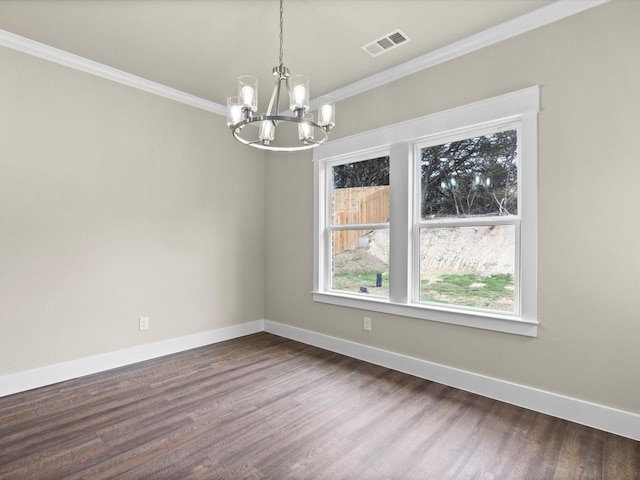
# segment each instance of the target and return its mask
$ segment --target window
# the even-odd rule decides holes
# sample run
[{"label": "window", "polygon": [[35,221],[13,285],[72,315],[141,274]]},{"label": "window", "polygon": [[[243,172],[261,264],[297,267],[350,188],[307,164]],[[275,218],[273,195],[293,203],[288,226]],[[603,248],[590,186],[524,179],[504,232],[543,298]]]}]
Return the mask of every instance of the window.
[{"label": "window", "polygon": [[389,266],[389,219],[390,213],[389,156],[377,158],[336,163],[329,166],[331,173],[329,178],[331,195],[331,213],[327,227],[330,237],[331,264],[329,289],[333,291],[360,293],[388,298]]},{"label": "window", "polygon": [[518,130],[515,124],[514,128],[476,135],[445,143],[433,142],[416,145],[416,163],[418,186],[415,230],[418,236],[419,260],[419,291],[416,298],[419,302],[442,304],[515,313],[518,309],[516,295],[518,282],[516,278],[516,235],[519,229],[518,206]]},{"label": "window", "polygon": [[315,180],[314,300],[322,302],[424,319],[531,336],[537,335],[536,179],[537,135],[536,118],[539,107],[539,88],[534,87],[514,93],[327,143],[314,151]]}]

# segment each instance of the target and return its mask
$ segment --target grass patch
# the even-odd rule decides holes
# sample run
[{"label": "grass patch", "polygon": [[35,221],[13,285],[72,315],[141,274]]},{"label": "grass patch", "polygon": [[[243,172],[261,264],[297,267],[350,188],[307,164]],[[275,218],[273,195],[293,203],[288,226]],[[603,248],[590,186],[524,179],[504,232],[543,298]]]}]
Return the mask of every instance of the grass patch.
[{"label": "grass patch", "polygon": [[336,290],[355,293],[359,293],[361,287],[366,287],[369,294],[384,296],[388,296],[389,288],[389,278],[388,273],[383,273],[382,278],[382,287],[376,287],[377,274],[378,272],[369,272],[367,273],[334,273],[333,275],[332,288]]},{"label": "grass patch", "polygon": [[[514,303],[514,283],[513,276],[509,274],[503,274],[488,276],[481,276],[477,274],[447,274],[440,277],[436,280],[422,280],[420,287],[420,300],[424,302],[430,302],[479,308],[486,308],[504,311],[513,311]],[[341,273],[334,272],[332,285],[333,289],[346,292],[359,293],[361,287],[366,287],[369,294],[389,297],[389,278],[388,273],[383,273],[382,280],[382,287],[376,287],[376,272],[356,273],[357,272]]]},{"label": "grass patch", "polygon": [[477,274],[464,274],[452,275],[442,275],[438,280],[433,281],[425,280],[421,281],[421,301],[434,302],[473,307],[490,308],[512,311],[514,302],[514,283],[512,274],[503,274],[488,276],[481,276]]}]

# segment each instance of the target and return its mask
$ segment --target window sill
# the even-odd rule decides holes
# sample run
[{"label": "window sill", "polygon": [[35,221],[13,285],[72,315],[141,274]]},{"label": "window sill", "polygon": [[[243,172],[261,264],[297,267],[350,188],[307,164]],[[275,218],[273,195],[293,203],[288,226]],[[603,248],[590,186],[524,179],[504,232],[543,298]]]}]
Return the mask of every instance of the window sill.
[{"label": "window sill", "polygon": [[333,292],[312,292],[314,301],[317,302],[353,308],[432,321],[519,335],[537,337],[538,322],[524,320],[518,317],[510,315],[503,315],[492,312],[482,312],[459,310],[412,304],[406,304],[392,303],[386,299],[373,297],[367,298],[357,295],[352,295]]}]

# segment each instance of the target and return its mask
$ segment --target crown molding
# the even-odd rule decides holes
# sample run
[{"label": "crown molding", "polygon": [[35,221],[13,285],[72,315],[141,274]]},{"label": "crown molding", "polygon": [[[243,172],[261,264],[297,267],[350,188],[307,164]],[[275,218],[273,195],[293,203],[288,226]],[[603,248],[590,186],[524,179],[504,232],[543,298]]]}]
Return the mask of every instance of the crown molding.
[{"label": "crown molding", "polygon": [[[329,93],[336,101],[343,100],[467,54],[557,21],[608,2],[611,0],[557,0],[543,7],[456,42],[350,84]],[[0,29],[0,45],[9,48],[116,82],[188,105],[221,115],[226,115],[226,106],[202,98],[88,59],[71,53]]]},{"label": "crown molding", "polygon": [[406,62],[340,88],[328,94],[338,101],[354,96],[448,61],[557,21],[608,2],[611,0],[557,0],[549,4],[471,36],[465,38],[446,46],[417,57]]},{"label": "crown molding", "polygon": [[132,74],[71,53],[30,39],[0,29],[0,45],[62,65],[71,68],[138,89],[156,95],[204,110],[226,116],[226,107],[216,103],[182,91]]}]

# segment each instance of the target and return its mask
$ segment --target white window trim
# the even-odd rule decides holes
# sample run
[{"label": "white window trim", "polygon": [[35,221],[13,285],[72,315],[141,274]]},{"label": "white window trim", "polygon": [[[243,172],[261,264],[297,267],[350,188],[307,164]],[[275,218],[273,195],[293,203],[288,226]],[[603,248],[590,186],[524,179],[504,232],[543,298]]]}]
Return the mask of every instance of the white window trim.
[{"label": "white window trim", "polygon": [[[313,300],[318,302],[428,320],[527,336],[537,336],[537,114],[539,110],[540,88],[535,86],[504,95],[329,142],[314,150],[314,261]],[[519,315],[505,314],[445,306],[410,303],[412,299],[410,288],[414,274],[410,259],[414,242],[412,238],[414,202],[405,200],[413,197],[414,145],[427,138],[442,134],[449,136],[466,130],[501,124],[520,124],[520,178],[524,179],[520,185],[520,253],[521,310]],[[379,156],[388,151],[392,159],[391,189],[392,193],[390,210],[391,224],[390,278],[395,278],[390,286],[389,299],[326,290],[324,286],[329,277],[327,253],[327,192],[326,163],[347,159],[351,161]]]}]

